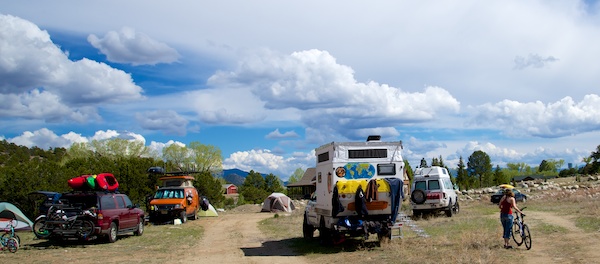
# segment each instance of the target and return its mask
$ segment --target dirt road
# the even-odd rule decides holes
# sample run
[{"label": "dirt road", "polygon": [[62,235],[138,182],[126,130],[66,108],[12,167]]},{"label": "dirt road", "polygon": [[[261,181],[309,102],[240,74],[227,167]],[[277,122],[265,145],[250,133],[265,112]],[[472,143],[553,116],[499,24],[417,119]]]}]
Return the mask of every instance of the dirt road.
[{"label": "dirt road", "polygon": [[[600,242],[598,235],[594,234],[586,233],[575,225],[575,221],[567,216],[563,216],[548,212],[540,212],[530,211],[526,213],[526,222],[529,223],[532,237],[532,249],[527,252],[523,252],[525,257],[524,263],[537,263],[541,264],[552,263],[591,263],[600,259],[600,250],[597,249]],[[544,225],[554,226],[566,229],[566,232],[541,236],[535,233],[536,231],[540,232]],[[525,250],[524,245],[517,249]]]},{"label": "dirt road", "polygon": [[295,255],[293,251],[284,243],[270,240],[268,240],[258,227],[258,222],[267,218],[273,217],[272,213],[232,213],[222,214],[218,217],[210,218],[204,218],[200,221],[187,222],[190,224],[198,224],[203,226],[205,231],[202,239],[199,243],[198,252],[193,253],[196,255],[188,255],[186,260],[181,262],[184,263],[284,263],[289,263],[296,264],[307,263],[304,257]]}]

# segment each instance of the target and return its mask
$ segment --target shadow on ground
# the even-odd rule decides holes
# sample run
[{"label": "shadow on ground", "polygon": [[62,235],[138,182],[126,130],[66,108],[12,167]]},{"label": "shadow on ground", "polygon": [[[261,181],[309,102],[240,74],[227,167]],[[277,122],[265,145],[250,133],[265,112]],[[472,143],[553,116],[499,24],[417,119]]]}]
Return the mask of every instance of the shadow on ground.
[{"label": "shadow on ground", "polygon": [[240,248],[244,253],[245,256],[299,256],[311,254],[331,254],[341,252],[348,252],[362,250],[367,250],[380,246],[379,242],[375,241],[369,241],[348,239],[338,244],[332,245],[333,244],[325,245],[317,238],[309,240],[301,238],[289,238],[289,239],[265,241],[260,247],[250,247]]}]

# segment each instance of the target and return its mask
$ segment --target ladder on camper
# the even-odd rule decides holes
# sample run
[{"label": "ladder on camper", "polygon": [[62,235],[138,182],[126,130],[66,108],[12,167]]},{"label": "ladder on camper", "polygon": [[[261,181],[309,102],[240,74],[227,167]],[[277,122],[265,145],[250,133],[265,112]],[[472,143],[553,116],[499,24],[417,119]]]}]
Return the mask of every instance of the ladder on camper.
[{"label": "ladder on camper", "polygon": [[426,238],[430,236],[421,228],[407,215],[403,212],[399,212],[397,216],[396,221],[392,226],[391,229],[391,239],[399,238],[403,238],[404,236],[403,228],[405,225],[409,227],[417,236]]}]

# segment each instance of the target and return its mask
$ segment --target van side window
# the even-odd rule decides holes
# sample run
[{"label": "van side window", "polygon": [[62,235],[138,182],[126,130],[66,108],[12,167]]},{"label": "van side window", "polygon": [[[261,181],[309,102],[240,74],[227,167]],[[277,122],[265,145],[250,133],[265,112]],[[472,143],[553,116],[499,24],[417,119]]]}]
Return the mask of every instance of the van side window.
[{"label": "van side window", "polygon": [[103,195],[105,196],[101,196],[101,209],[105,210],[110,209],[116,209],[116,205],[115,200],[112,195]]},{"label": "van side window", "polygon": [[440,184],[438,180],[429,180],[429,190],[439,190],[440,188]]}]

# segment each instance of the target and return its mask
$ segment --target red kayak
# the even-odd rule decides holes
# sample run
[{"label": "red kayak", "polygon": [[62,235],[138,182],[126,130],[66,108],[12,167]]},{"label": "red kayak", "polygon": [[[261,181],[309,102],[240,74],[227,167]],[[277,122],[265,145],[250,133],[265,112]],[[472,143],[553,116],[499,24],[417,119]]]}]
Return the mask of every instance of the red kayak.
[{"label": "red kayak", "polygon": [[96,180],[97,186],[98,189],[110,191],[112,192],[117,190],[119,185],[117,180],[113,174],[109,173],[101,173],[96,176]]},{"label": "red kayak", "polygon": [[69,180],[68,181],[68,186],[75,190],[83,188],[84,186],[87,182],[88,177],[91,177],[91,175],[80,175],[82,176],[75,177]]}]

